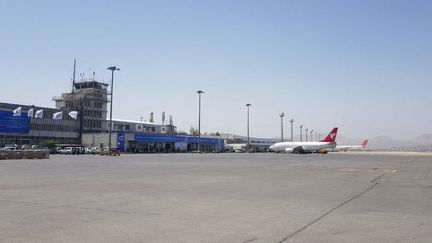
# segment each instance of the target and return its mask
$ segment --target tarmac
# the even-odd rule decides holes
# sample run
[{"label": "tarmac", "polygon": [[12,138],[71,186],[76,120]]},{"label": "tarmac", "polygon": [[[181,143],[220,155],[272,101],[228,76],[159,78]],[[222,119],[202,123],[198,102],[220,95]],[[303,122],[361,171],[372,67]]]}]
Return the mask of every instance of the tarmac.
[{"label": "tarmac", "polygon": [[56,155],[47,160],[0,160],[0,242],[219,242],[432,242],[432,154],[355,152],[350,153],[308,154],[304,155],[278,154],[157,154],[123,155],[119,157],[110,157],[87,155]]}]

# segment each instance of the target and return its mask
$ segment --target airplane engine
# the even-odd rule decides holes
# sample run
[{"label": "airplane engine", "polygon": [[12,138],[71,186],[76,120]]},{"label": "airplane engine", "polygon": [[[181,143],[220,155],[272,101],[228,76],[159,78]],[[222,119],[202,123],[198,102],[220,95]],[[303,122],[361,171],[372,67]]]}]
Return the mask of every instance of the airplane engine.
[{"label": "airplane engine", "polygon": [[286,148],[285,151],[287,153],[293,153],[294,149],[292,148]]}]

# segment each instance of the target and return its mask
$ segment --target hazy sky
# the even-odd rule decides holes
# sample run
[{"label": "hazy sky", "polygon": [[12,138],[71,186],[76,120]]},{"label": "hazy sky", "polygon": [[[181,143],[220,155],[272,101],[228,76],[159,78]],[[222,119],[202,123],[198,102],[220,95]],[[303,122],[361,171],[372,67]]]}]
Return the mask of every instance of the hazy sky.
[{"label": "hazy sky", "polygon": [[[197,126],[198,114],[198,96],[195,92],[200,89],[205,91],[202,97],[202,130],[246,134],[246,103],[251,103],[251,136],[275,137],[280,135],[280,112],[295,120],[296,133],[301,122],[306,127],[326,133],[334,126],[339,126],[341,135],[356,138],[388,135],[398,138],[415,137],[423,133],[432,133],[432,1],[362,0],[319,1],[295,0],[273,1],[238,0],[152,1],[36,1],[2,0],[0,4],[1,51],[0,62],[2,70],[1,78],[0,101],[5,102],[53,106],[52,97],[70,90],[73,61],[77,57],[78,72],[96,72],[96,78],[109,83],[110,74],[105,68],[114,64],[121,69],[115,76],[114,118],[138,120],[142,116],[147,120],[150,112],[155,112],[156,121],[160,121],[162,111],[172,115],[179,130],[188,130],[192,126]],[[287,135],[289,122],[284,125]]]}]

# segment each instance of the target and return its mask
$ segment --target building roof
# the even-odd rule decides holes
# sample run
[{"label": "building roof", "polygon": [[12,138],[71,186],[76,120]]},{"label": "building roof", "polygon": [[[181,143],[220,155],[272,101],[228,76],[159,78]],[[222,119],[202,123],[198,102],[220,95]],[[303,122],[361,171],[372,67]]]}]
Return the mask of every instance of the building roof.
[{"label": "building roof", "polygon": [[[162,126],[162,124],[158,124],[149,122],[141,121],[128,120],[122,119],[112,119],[112,121],[123,122],[127,123],[140,124],[154,125],[158,125]],[[110,120],[108,119],[107,119],[108,121]]]}]

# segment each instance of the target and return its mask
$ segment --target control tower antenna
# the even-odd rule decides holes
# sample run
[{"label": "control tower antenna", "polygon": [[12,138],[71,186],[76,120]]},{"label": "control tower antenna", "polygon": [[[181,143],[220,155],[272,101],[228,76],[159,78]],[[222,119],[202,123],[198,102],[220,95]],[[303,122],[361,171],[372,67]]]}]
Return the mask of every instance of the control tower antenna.
[{"label": "control tower antenna", "polygon": [[76,59],[74,59],[74,64],[73,73],[73,77],[72,82],[73,80],[72,89],[72,93],[74,93],[75,87],[75,83],[76,79],[75,81],[76,67]]}]

